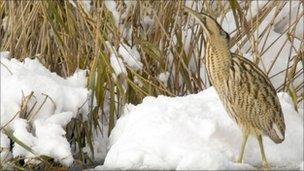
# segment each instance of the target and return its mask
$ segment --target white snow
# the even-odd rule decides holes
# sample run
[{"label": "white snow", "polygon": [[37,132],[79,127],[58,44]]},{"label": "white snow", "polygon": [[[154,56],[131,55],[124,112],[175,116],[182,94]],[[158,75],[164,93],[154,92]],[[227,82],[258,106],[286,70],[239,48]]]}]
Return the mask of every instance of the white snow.
[{"label": "white snow", "polygon": [[117,9],[117,5],[115,1],[104,1],[104,3],[107,9],[112,13],[114,20],[115,23],[117,27],[119,26],[120,14],[117,10],[116,7]]},{"label": "white snow", "polygon": [[301,1],[292,1],[287,3],[279,14],[276,18],[274,27],[274,31],[278,33],[282,33],[283,35],[284,30],[285,30],[292,24],[297,20],[299,20],[297,25],[295,25],[295,35],[300,38],[303,38],[303,31],[304,33],[303,24],[303,7],[301,3]]},{"label": "white snow", "polygon": [[[96,168],[99,169],[176,169],[181,170],[198,169],[202,170],[207,169],[252,169],[261,166],[261,159],[257,142],[253,137],[249,138],[246,148],[244,159],[244,164],[237,164],[233,162],[238,153],[241,140],[241,132],[237,126],[227,115],[213,87],[200,92],[201,93],[186,96],[173,98],[164,96],[154,97],[146,97],[141,104],[135,106],[131,104],[127,105],[124,113],[118,121],[110,136],[110,149],[106,157],[104,165]],[[276,144],[267,137],[264,138],[264,145],[269,162],[272,168],[281,168],[298,169],[303,160],[303,115],[301,115],[303,108],[297,113],[294,109],[290,97],[285,93],[278,93],[283,110],[287,128],[285,140],[282,144]]]},{"label": "white snow", "polygon": [[[81,149],[90,156],[94,161],[94,162],[98,163],[102,162],[105,158],[107,153],[108,135],[108,127],[104,126],[102,132],[102,133],[99,131],[93,131],[93,138],[92,143],[93,147],[94,155],[92,153],[89,146],[88,144],[85,148]],[[101,126],[101,123],[100,124]]]},{"label": "white snow", "polygon": [[[127,71],[126,67],[123,62],[123,61],[119,55],[117,51],[116,53],[115,47],[108,41],[105,42],[108,52],[109,50],[110,56],[110,64],[112,68],[113,69],[115,74],[113,74],[113,77],[116,78],[120,75],[123,74],[127,75]],[[130,57],[129,55],[128,57],[125,58],[127,58]],[[131,57],[132,58],[132,55]]]},{"label": "white snow", "polygon": [[[162,96],[156,97],[146,97],[142,104],[135,106],[131,104],[126,106],[124,114],[119,118],[108,143],[108,137],[97,131],[93,132],[94,161],[101,161],[105,158],[105,164],[94,169],[171,169],[181,170],[240,169],[255,169],[260,167],[261,161],[258,144],[254,138],[249,139],[245,152],[244,164],[237,164],[233,162],[238,154],[241,141],[241,132],[228,116],[212,87],[197,94],[173,98]],[[1,161],[19,156],[32,157],[36,155],[46,155],[67,166],[72,165],[73,159],[70,145],[65,136],[65,126],[80,113],[86,119],[89,111],[87,101],[90,94],[86,87],[86,71],[78,70],[70,77],[64,79],[51,72],[36,60],[26,59],[23,63],[11,58],[9,52],[0,52],[1,68],[1,126],[13,131],[13,135],[33,150],[33,154],[16,143],[10,152],[10,141],[7,135],[1,130],[0,134],[1,138]],[[288,1],[274,21],[266,42],[266,36],[260,35],[275,15],[275,8],[269,13],[260,25],[257,31],[252,34],[256,39],[260,38],[257,49],[262,58],[261,69],[267,71],[278,53],[282,49],[269,75],[269,77],[287,68],[288,56],[294,56],[300,48],[300,41],[289,41],[290,36],[285,32],[289,25],[298,19],[303,11],[303,7],[299,5],[300,1]],[[273,169],[304,169],[303,152],[303,107],[296,113],[291,99],[287,93],[278,93],[283,110],[287,127],[285,141],[281,144],[275,144],[268,138],[264,137],[264,145],[269,163]],[[127,75],[127,66],[134,70],[141,70],[143,66],[138,47],[121,43],[117,49],[109,42],[105,42],[110,53],[110,63],[115,73],[115,78],[122,74]],[[113,15],[113,19],[115,24],[121,32],[121,40],[132,44],[133,25],[129,27],[123,22],[137,2],[124,0],[127,8],[123,10],[115,1],[104,1],[105,6]],[[34,93],[28,104],[27,113],[34,106],[30,119],[20,118],[18,114],[22,104],[22,97],[28,96],[32,91]],[[232,33],[237,27],[231,10],[225,16],[221,24],[228,33]],[[191,46],[192,26],[182,28],[182,39],[184,51],[188,53]],[[248,22],[268,1],[253,1],[246,17]],[[140,21],[146,35],[153,30],[154,21],[153,16],[142,16]],[[68,0],[75,7],[80,4],[87,13],[92,10],[91,0],[78,1]],[[245,57],[252,60],[253,55],[249,49],[253,47],[252,42],[248,41],[240,50]],[[197,70],[195,61],[201,61],[198,57],[202,57],[196,49],[188,66],[192,73]],[[303,15],[295,28],[294,34],[299,38],[303,38]],[[284,82],[285,72],[270,79],[276,88]],[[185,5],[199,11],[203,6],[203,2],[186,1]],[[168,71],[162,71],[157,78],[166,85],[170,75]],[[200,71],[202,80],[206,82],[205,68],[201,66]],[[93,157],[88,144],[82,151]],[[300,77],[293,82],[295,86],[300,85],[304,80]],[[1,26],[5,29],[9,24],[6,16]],[[171,65],[173,59],[173,55],[170,51],[167,59]],[[135,82],[141,87],[143,86],[139,78],[134,77]],[[175,45],[177,40],[176,35],[171,35]],[[183,84],[183,79],[179,75],[179,85]],[[104,111],[108,111],[109,106],[105,105]],[[297,71],[303,68],[299,63]],[[271,45],[280,35],[282,37]]]},{"label": "white snow", "polygon": [[[13,131],[13,135],[33,150],[36,155],[46,155],[67,166],[71,165],[73,161],[70,145],[65,137],[65,132],[64,128],[76,115],[81,114],[86,120],[89,109],[87,102],[90,93],[86,87],[86,73],[82,70],[77,70],[74,75],[66,79],[61,78],[56,74],[51,72],[46,68],[36,59],[32,60],[27,57],[22,63],[14,59],[9,59],[9,53],[0,53],[1,67],[1,128],[5,126],[6,129]],[[33,106],[30,116],[27,120],[19,117],[19,113],[22,103],[22,96],[24,100],[32,91],[34,94],[29,100],[26,111],[28,113]],[[34,155],[16,143],[15,142],[12,153],[13,157],[19,156],[34,157]],[[9,138],[1,131],[1,148],[9,148]],[[11,155],[5,155],[1,152],[1,160],[7,160]]]},{"label": "white snow", "polygon": [[124,64],[123,63],[121,58],[115,55],[115,53],[111,53],[110,59],[110,63],[114,71],[117,76],[124,73],[127,74],[126,68]]},{"label": "white snow", "polygon": [[8,16],[4,16],[6,17],[2,18],[2,24],[0,26],[0,30],[1,28],[5,31],[10,31],[8,25],[9,27],[9,21]]},{"label": "white snow", "polygon": [[121,43],[119,47],[118,52],[122,57],[123,59],[127,64],[129,66],[133,69],[135,70],[139,70],[142,69],[143,65],[140,60],[140,55],[135,45],[131,49],[131,47],[124,43]]},{"label": "white snow", "polygon": [[10,142],[7,136],[8,135],[6,135],[1,132],[0,133],[0,141],[2,150],[1,153],[1,159],[4,158],[8,157],[8,158],[10,157],[6,155],[9,155],[10,151],[9,153],[10,147]]},{"label": "white snow", "polygon": [[167,84],[170,74],[169,72],[164,72],[159,74],[158,79],[162,82],[167,86]]},{"label": "white snow", "polygon": [[91,3],[92,3],[91,0],[83,0],[81,1],[80,1],[84,8],[86,12],[90,12],[92,8]]},{"label": "white snow", "polygon": [[149,16],[143,16],[143,19],[141,19],[141,23],[145,31],[146,30],[147,30],[151,28],[154,24],[155,20]]},{"label": "white snow", "polygon": [[300,170],[304,170],[304,160],[300,165]]},{"label": "white snow", "polygon": [[63,112],[65,113],[56,114],[44,121],[40,120],[35,120],[34,125],[37,131],[35,131],[37,139],[33,148],[33,150],[38,152],[38,154],[42,154],[53,157],[56,161],[68,166],[73,162],[73,159],[72,154],[70,149],[70,145],[67,140],[64,136],[66,131],[62,128],[74,117],[72,112]]},{"label": "white snow", "polygon": [[75,2],[79,3],[81,3],[79,4],[83,6],[81,7],[83,7],[85,11],[89,13],[90,12],[92,8],[91,4],[91,0],[80,0],[77,2],[78,1],[73,2],[75,1],[72,0],[67,1],[73,6],[76,8],[77,8],[77,6]]},{"label": "white snow", "polygon": [[0,52],[0,59],[3,58],[8,58],[6,59],[10,58],[10,54],[9,51],[2,51],[4,52]]}]

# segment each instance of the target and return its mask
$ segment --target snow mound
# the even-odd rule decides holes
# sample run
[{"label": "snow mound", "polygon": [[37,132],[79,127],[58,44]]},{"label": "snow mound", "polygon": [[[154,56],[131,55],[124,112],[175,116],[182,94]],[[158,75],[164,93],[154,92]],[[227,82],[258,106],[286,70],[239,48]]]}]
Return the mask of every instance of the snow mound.
[{"label": "snow mound", "polygon": [[[89,108],[87,101],[90,93],[86,87],[86,80],[85,71],[81,70],[76,71],[73,76],[66,79],[62,78],[56,74],[52,73],[37,60],[33,60],[26,58],[23,63],[15,59],[9,59],[9,54],[4,52],[0,53],[1,67],[1,128],[5,127],[8,130],[12,131],[14,136],[33,150],[34,154],[28,151],[16,143],[10,153],[10,142],[7,136],[1,131],[1,148],[6,149],[5,153],[1,153],[1,160],[5,160],[11,157],[23,156],[26,157],[33,157],[36,155],[46,155],[67,166],[72,165],[73,158],[70,146],[65,136],[65,132],[64,127],[80,112],[86,119],[89,112]],[[27,110],[25,107],[25,113],[31,113],[27,119],[20,118],[19,113],[23,102],[22,97],[26,100],[28,96]],[[31,98],[28,97],[33,92]]]},{"label": "snow mound", "polygon": [[[118,121],[110,137],[110,148],[105,160],[104,165],[96,167],[96,169],[171,169],[183,170],[198,169],[202,170],[207,169],[253,169],[261,167],[261,159],[257,142],[252,136],[248,140],[244,157],[244,164],[237,164],[233,162],[236,159],[241,141],[241,132],[237,126],[227,115],[221,103],[215,90],[211,87],[197,94],[174,98],[162,96],[156,97],[146,97],[143,101],[143,103],[136,106],[130,104],[126,106],[124,114]],[[268,161],[272,168],[283,168],[300,169],[303,158],[303,115],[299,113],[303,112],[303,108],[298,114],[294,109],[290,97],[285,93],[278,94],[284,112],[285,120],[287,126],[285,142],[277,145],[268,138],[264,137],[264,145]]]}]

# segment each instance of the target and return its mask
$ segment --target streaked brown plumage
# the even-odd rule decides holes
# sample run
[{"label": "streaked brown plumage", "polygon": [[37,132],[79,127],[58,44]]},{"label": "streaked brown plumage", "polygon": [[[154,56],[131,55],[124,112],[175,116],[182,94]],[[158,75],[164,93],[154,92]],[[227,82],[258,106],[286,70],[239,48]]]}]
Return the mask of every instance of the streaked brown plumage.
[{"label": "streaked brown plumage", "polygon": [[255,64],[241,56],[231,53],[229,49],[229,36],[213,18],[205,14],[198,13],[188,8],[184,9],[196,18],[203,28],[203,32],[206,39],[205,55],[207,71],[210,81],[218,93],[220,98],[224,105],[227,112],[230,116],[238,125],[241,129],[243,133],[243,140],[241,146],[240,153],[237,159],[237,162],[242,162],[246,142],[249,135],[254,135],[258,140],[264,167],[268,167],[268,165],[264,151],[262,140],[262,135],[268,136],[276,143],[281,143],[285,137],[285,126],[284,119],[281,107],[275,90],[268,78]]}]

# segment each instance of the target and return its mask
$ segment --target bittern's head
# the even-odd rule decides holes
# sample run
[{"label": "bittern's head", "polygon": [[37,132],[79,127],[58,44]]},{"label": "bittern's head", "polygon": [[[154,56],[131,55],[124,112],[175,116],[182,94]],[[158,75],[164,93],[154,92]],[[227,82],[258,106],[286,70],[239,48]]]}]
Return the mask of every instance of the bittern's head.
[{"label": "bittern's head", "polygon": [[204,37],[208,40],[206,41],[215,42],[224,42],[229,43],[229,38],[230,40],[229,34],[223,30],[221,26],[219,25],[215,19],[208,15],[203,13],[199,13],[189,8],[185,7],[185,11],[187,12],[195,18],[199,23],[202,26],[203,30]]}]

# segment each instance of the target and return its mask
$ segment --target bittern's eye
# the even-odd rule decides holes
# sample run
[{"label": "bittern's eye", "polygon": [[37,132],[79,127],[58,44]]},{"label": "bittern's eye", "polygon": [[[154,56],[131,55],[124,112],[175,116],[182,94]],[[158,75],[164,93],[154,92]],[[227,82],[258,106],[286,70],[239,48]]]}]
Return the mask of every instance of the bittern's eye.
[{"label": "bittern's eye", "polygon": [[206,17],[202,17],[202,21],[205,25],[206,21]]},{"label": "bittern's eye", "polygon": [[226,38],[229,38],[228,32],[227,34],[224,30],[220,30],[220,35]]}]

